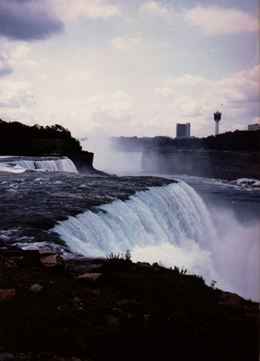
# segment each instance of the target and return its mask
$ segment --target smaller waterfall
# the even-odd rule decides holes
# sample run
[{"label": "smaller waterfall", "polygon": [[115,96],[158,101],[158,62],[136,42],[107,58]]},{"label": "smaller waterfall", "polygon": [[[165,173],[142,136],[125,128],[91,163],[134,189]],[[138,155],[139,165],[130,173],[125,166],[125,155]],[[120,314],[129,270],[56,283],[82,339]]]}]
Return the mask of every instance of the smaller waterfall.
[{"label": "smaller waterfall", "polygon": [[77,173],[77,170],[74,164],[70,159],[66,157],[60,158],[55,158],[33,157],[0,157],[0,171],[5,171],[15,173],[23,172],[26,170],[36,170],[54,172],[66,172]]}]

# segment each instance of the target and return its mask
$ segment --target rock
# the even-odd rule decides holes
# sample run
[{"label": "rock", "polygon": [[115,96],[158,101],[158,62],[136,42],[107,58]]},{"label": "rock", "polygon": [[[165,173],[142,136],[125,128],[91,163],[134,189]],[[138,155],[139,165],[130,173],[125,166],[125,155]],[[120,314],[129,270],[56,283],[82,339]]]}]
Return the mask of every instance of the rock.
[{"label": "rock", "polygon": [[48,268],[63,269],[64,269],[64,263],[57,251],[43,250],[39,250],[40,260],[43,266]]},{"label": "rock", "polygon": [[10,260],[12,260],[17,264],[18,268],[25,269],[36,267],[42,267],[42,263],[40,262],[39,255],[38,251],[34,250],[22,250],[17,247],[10,247],[12,248],[5,249],[1,249],[0,252],[3,257],[4,257],[5,261]]},{"label": "rock", "polygon": [[14,360],[14,355],[11,353],[0,353],[0,361]]},{"label": "rock", "polygon": [[10,259],[9,259],[4,263],[4,267],[6,268],[13,269],[19,268],[18,267],[15,261]]},{"label": "rock", "polygon": [[151,314],[146,314],[144,315],[143,316],[145,321],[148,322],[150,320],[151,316]]},{"label": "rock", "polygon": [[86,151],[81,151],[80,154],[74,157],[72,157],[72,160],[76,166],[77,169],[79,173],[88,174],[92,174],[105,175],[107,174],[103,172],[95,169],[93,166],[94,153]]},{"label": "rock", "polygon": [[43,287],[42,286],[38,284],[35,284],[30,287],[30,288],[34,293],[38,293],[42,291]]},{"label": "rock", "polygon": [[82,275],[78,277],[77,276],[77,280],[84,281],[91,283],[94,283],[98,281],[102,276],[102,274],[100,273],[87,273]]},{"label": "rock", "polygon": [[106,315],[106,317],[107,323],[109,328],[116,328],[120,326],[120,319],[118,317],[111,315]]},{"label": "rock", "polygon": [[0,300],[2,301],[7,300],[13,298],[16,292],[16,290],[14,289],[3,289],[5,290],[0,290]]},{"label": "rock", "polygon": [[150,265],[150,263],[146,262],[145,262],[137,262],[137,266],[144,267],[152,268],[154,266]]}]

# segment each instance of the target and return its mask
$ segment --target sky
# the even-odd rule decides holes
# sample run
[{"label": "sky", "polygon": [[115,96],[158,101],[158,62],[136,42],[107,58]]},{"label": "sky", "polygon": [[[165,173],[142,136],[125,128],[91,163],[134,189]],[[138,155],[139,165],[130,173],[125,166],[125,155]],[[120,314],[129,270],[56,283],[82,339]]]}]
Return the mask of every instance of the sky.
[{"label": "sky", "polygon": [[17,121],[30,125],[38,124],[43,126],[59,124],[69,129],[74,137],[81,139],[86,137],[135,136],[139,137],[176,136],[176,123],[191,123],[191,136],[206,137],[215,133],[213,114],[217,109],[223,113],[219,128],[219,133],[247,129],[247,124],[259,123],[259,6],[257,0],[203,0],[199,2],[192,0],[152,1],[130,0],[0,0],[0,118],[8,122]]}]

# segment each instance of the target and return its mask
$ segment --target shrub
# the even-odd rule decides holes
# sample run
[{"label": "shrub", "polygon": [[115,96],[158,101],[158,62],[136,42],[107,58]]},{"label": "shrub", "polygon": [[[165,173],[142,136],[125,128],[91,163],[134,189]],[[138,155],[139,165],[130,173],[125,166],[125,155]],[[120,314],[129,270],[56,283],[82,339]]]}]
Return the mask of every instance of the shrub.
[{"label": "shrub", "polygon": [[106,260],[104,263],[103,267],[106,269],[108,269],[120,271],[129,271],[132,267],[131,254],[129,250],[127,250],[124,255],[122,252],[121,254],[119,253],[116,254],[112,252],[108,255],[106,255]]}]

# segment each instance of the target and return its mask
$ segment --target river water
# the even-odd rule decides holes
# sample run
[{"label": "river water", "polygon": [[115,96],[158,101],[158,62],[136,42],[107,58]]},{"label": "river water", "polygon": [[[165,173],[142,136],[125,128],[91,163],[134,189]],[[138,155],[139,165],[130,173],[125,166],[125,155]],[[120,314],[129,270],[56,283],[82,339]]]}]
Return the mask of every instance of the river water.
[{"label": "river water", "polygon": [[110,176],[79,175],[70,159],[4,157],[0,157],[0,192],[1,202],[0,237],[8,244],[16,244],[25,249],[54,249],[59,251],[64,258],[71,258],[80,256],[91,257],[104,257],[111,253],[123,253],[129,248],[133,261],[159,262],[168,267],[177,267],[187,269],[188,273],[201,275],[208,284],[216,280],[216,287],[237,293],[244,297],[257,301],[259,297],[259,182],[255,180],[241,179],[230,182],[221,180],[175,175],[151,175],[143,174],[139,165],[141,155],[132,153],[128,158],[126,154],[118,154],[118,158],[125,159],[121,163],[112,155],[113,165],[106,159],[106,167],[102,167],[102,161],[97,159],[93,166],[101,170],[119,174]]}]

